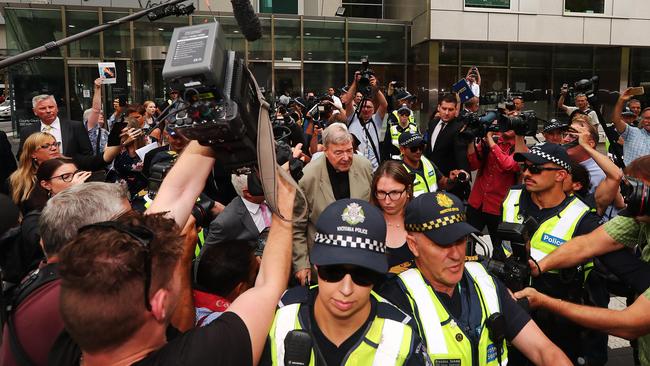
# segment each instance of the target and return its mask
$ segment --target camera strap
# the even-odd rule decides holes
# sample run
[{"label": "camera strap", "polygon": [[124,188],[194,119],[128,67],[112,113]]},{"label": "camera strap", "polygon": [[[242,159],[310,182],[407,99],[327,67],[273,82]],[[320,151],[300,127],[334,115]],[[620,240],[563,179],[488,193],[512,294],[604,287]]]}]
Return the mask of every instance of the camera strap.
[{"label": "camera strap", "polygon": [[[285,217],[280,213],[277,207],[278,200],[276,174],[280,174],[283,178],[296,189],[296,195],[300,194],[305,202],[307,202],[304,193],[289,173],[277,165],[275,146],[275,141],[271,122],[269,112],[270,105],[266,102],[255,79],[250,70],[244,68],[250,75],[251,80],[254,84],[260,106],[258,117],[257,150],[258,169],[262,186],[265,193],[265,199],[272,212],[282,219],[286,221]],[[306,204],[301,213],[293,220],[298,220],[304,218],[307,212]]]},{"label": "camera strap", "polygon": [[372,124],[375,129],[375,132],[378,139],[378,134],[376,128],[372,119],[365,123],[362,123],[360,119],[359,118],[359,122],[361,125],[372,149],[378,164],[382,161],[379,160],[381,160],[378,153],[378,149],[377,149],[373,139],[371,137],[367,127],[368,124]]}]

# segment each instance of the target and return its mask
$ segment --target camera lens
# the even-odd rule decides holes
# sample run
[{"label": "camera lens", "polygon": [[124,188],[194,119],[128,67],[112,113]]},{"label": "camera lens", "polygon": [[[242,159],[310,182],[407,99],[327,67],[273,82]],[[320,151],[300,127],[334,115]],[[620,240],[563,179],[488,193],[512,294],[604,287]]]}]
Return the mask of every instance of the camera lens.
[{"label": "camera lens", "polygon": [[458,182],[462,182],[463,183],[468,181],[469,179],[469,175],[465,172],[459,172],[456,179]]}]

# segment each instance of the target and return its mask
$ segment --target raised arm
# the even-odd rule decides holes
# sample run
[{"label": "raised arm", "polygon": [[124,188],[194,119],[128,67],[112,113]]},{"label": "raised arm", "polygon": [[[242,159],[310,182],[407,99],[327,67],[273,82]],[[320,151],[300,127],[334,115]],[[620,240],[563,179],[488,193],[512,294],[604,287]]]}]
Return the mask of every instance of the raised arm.
[{"label": "raised arm", "polygon": [[191,141],[164,180],[157,195],[147,213],[164,212],[169,212],[170,217],[174,219],[179,226],[183,226],[187,222],[197,198],[204,188],[205,182],[215,163],[214,153],[212,148],[200,145],[197,141]]},{"label": "raised arm", "polygon": [[[274,215],[272,221],[270,232],[262,258],[260,270],[254,287],[246,291],[233,302],[228,310],[238,315],[246,325],[251,340],[253,360],[254,365],[259,362],[275,312],[279,300],[287,285],[291,264],[292,226],[291,221],[287,222]],[[280,212],[288,220],[293,219],[293,209],[295,194],[295,188],[278,176],[278,197],[283,197],[278,202]]]},{"label": "raised arm", "polygon": [[382,120],[385,116],[388,108],[388,103],[383,93],[379,88],[378,81],[374,75],[370,79],[370,83],[372,90],[373,99],[373,103],[377,106],[376,111]]},{"label": "raised arm", "polygon": [[359,71],[355,71],[354,78],[352,83],[348,89],[347,93],[340,98],[345,105],[345,109],[347,117],[350,118],[354,113],[354,107],[353,103],[357,90],[357,81],[361,75]]},{"label": "raised arm", "polygon": [[87,127],[93,128],[99,119],[99,116],[101,112],[101,104],[102,92],[101,88],[102,82],[101,84],[103,78],[97,78],[94,82],[94,87],[92,105],[92,109],[87,121]]},{"label": "raised arm", "polygon": [[630,92],[632,88],[628,88],[622,93],[621,93],[619,97],[612,113],[612,120],[614,124],[616,129],[618,133],[623,133],[627,127],[627,124],[622,120],[621,115],[623,109],[625,105],[633,96]]},{"label": "raised arm", "polygon": [[564,104],[565,98],[567,91],[563,88],[561,92],[560,99],[559,97],[558,104],[558,109],[564,112],[568,111],[567,110],[567,108]]}]

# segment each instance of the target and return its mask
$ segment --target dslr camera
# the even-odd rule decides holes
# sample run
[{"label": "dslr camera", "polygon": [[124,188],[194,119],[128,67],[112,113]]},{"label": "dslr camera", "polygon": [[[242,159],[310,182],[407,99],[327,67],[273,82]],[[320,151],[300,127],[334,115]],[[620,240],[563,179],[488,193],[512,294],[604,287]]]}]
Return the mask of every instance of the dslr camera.
[{"label": "dslr camera", "polygon": [[362,67],[359,71],[361,75],[360,79],[357,82],[357,90],[361,92],[364,96],[368,97],[371,91],[370,82],[370,78],[376,75],[370,67],[369,59],[368,56],[364,56],[360,59]]},{"label": "dslr camera", "polygon": [[643,181],[627,176],[622,180],[620,187],[621,193],[627,206],[626,210],[627,212],[626,216],[636,217],[637,216],[650,216],[650,187],[642,182]]}]

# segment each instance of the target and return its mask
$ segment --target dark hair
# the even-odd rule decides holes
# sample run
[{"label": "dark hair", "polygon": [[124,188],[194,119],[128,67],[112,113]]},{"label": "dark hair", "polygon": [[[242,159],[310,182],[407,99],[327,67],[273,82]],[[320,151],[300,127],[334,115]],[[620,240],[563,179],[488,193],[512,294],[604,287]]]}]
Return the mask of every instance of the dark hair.
[{"label": "dark hair", "polygon": [[[97,352],[121,345],[131,337],[146,321],[146,310],[143,297],[145,274],[144,262],[146,254],[139,243],[130,235],[112,228],[102,227],[91,227],[81,232],[60,251],[59,273],[61,278],[60,310],[66,329],[83,351]],[[150,296],[160,289],[168,287],[182,252],[183,242],[179,229],[174,220],[165,217],[165,213],[146,215],[131,211],[119,217],[115,221],[128,227],[144,227],[156,234],[148,246],[152,263]]]},{"label": "dark hair", "polygon": [[57,158],[54,158],[46,161],[41,164],[38,168],[36,173],[37,183],[43,180],[49,180],[54,174],[57,169],[63,165],[68,164],[75,164],[72,158],[65,157],[61,157]]},{"label": "dark hair", "polygon": [[455,94],[451,93],[445,93],[438,101],[438,105],[441,105],[443,102],[452,103],[455,105],[459,104],[458,103],[458,100]]},{"label": "dark hair", "polygon": [[585,198],[588,194],[591,187],[590,174],[586,168],[580,164],[575,162],[571,162],[571,177],[574,182],[581,183],[582,187],[579,191],[575,192],[579,197]]},{"label": "dark hair", "polygon": [[118,96],[113,99],[116,100],[117,100],[120,107],[125,107],[127,105],[127,101],[125,96]]},{"label": "dark hair", "polygon": [[634,160],[626,167],[625,171],[627,175],[640,179],[642,179],[646,181],[650,181],[650,155],[645,155]]},{"label": "dark hair", "polygon": [[132,113],[138,113],[142,115],[143,116],[145,115],[146,109],[143,104],[131,104],[127,107],[126,112],[126,116],[130,115]]},{"label": "dark hair", "polygon": [[413,194],[413,177],[406,169],[400,161],[394,160],[386,160],[376,170],[373,175],[372,181],[370,202],[377,207],[381,208],[376,197],[377,188],[377,184],[380,178],[385,176],[393,179],[397,182],[404,185],[406,188],[406,192],[410,200]]},{"label": "dark hair", "polygon": [[252,287],[254,278],[251,278],[251,272],[256,264],[256,260],[254,254],[254,250],[247,241],[234,240],[212,245],[207,245],[201,255],[198,265],[196,279],[195,281],[198,289],[223,297],[227,297],[242,281]]}]

